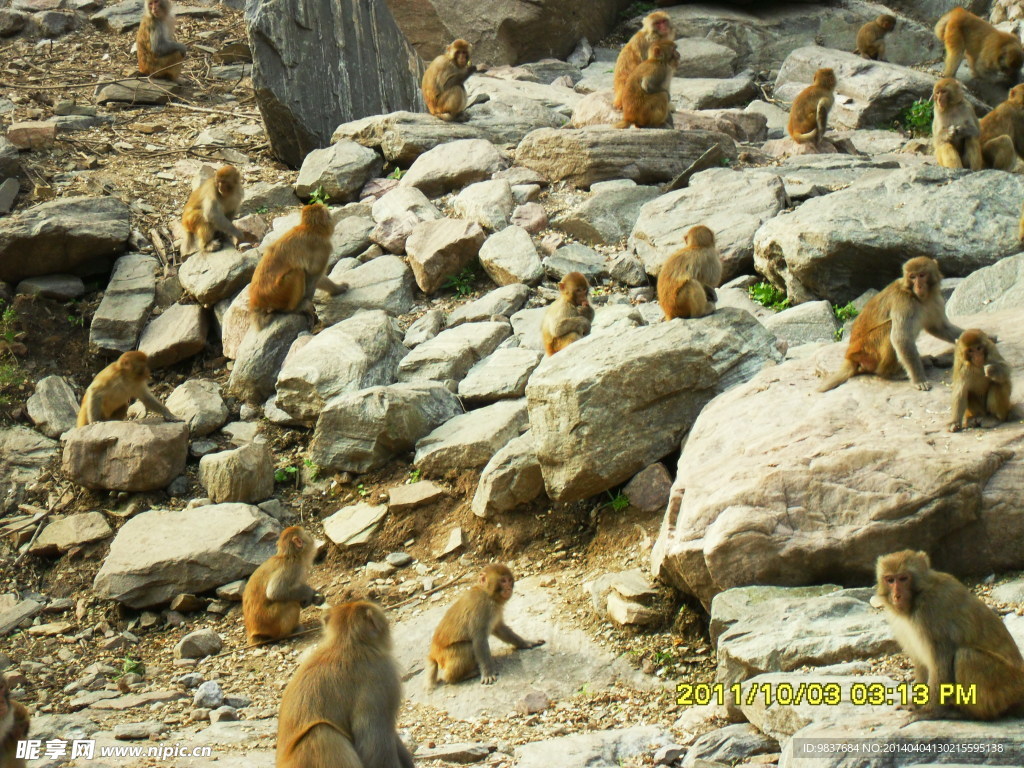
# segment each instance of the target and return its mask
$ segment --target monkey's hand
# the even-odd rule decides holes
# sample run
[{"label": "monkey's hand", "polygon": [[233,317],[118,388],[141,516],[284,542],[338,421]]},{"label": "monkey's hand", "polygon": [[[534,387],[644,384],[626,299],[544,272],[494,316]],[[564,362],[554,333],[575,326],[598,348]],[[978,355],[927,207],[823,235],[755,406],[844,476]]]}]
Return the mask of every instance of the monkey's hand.
[{"label": "monkey's hand", "polygon": [[542,639],[538,640],[526,641],[526,649],[538,647],[545,644],[547,642]]},{"label": "monkey's hand", "polygon": [[309,597],[308,600],[304,601],[304,605],[316,605],[318,606],[324,604],[325,598],[323,594],[318,591],[314,591]]},{"label": "monkey's hand", "polygon": [[948,431],[955,433],[962,429],[961,424],[955,421],[950,423],[948,427]]},{"label": "monkey's hand", "polygon": [[497,674],[493,672],[481,672],[481,685],[491,685],[495,683],[497,679]]},{"label": "monkey's hand", "polygon": [[921,391],[928,391],[931,389],[931,385],[928,382],[922,381],[914,383],[916,388]]}]

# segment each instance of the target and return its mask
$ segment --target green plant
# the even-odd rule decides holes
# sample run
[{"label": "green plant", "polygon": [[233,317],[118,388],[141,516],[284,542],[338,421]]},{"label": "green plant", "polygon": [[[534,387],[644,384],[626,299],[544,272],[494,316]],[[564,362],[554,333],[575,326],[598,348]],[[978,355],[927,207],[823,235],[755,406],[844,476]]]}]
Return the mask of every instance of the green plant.
[{"label": "green plant", "polygon": [[621,512],[628,508],[630,504],[628,496],[624,493],[620,491],[614,497],[609,490],[607,493],[610,500],[607,504],[616,512]]},{"label": "green plant", "polygon": [[472,267],[466,267],[458,273],[449,277],[446,281],[444,287],[453,291],[459,296],[467,296],[472,292],[473,288],[472,284],[475,277],[474,271]]},{"label": "green plant", "polygon": [[258,214],[265,214],[269,212],[269,207],[267,206],[261,206],[257,208],[255,212]]},{"label": "green plant", "polygon": [[652,657],[653,662],[660,665],[675,663],[676,660],[672,650],[665,650],[663,651],[659,650],[653,652]]},{"label": "green plant", "polygon": [[309,204],[320,203],[327,204],[330,199],[330,195],[325,192],[322,186],[318,186],[317,189],[312,192],[309,199]]},{"label": "green plant", "polygon": [[763,281],[749,287],[748,292],[749,297],[754,301],[766,307],[775,311],[780,311],[788,308],[792,305],[789,299],[782,290],[777,288],[767,281]]},{"label": "green plant", "polygon": [[837,320],[842,323],[854,318],[858,315],[858,310],[854,305],[852,301],[842,306],[833,305],[833,311]]},{"label": "green plant", "polygon": [[371,491],[365,487],[363,483],[359,483],[356,487],[356,491],[360,497],[364,498],[370,495]]},{"label": "green plant", "polygon": [[320,475],[320,469],[311,459],[307,458],[303,460],[303,465],[307,468],[309,477],[311,481],[316,481]]},{"label": "green plant", "polygon": [[120,675],[135,674],[143,675],[145,672],[145,666],[141,660],[130,655],[126,655],[122,660]]},{"label": "green plant", "polygon": [[913,103],[902,112],[897,122],[904,129],[916,137],[925,137],[930,136],[934,112],[934,103],[928,99],[919,99]]},{"label": "green plant", "polygon": [[13,307],[8,306],[0,316],[0,340],[10,342],[14,342],[18,333],[15,327],[16,317],[16,313]]},{"label": "green plant", "polygon": [[395,168],[386,178],[390,179],[399,180],[408,172],[400,168]]},{"label": "green plant", "polygon": [[422,470],[416,468],[411,470],[409,474],[409,478],[406,480],[406,484],[411,484],[419,482],[421,479],[422,474]]},{"label": "green plant", "polygon": [[298,472],[297,468],[293,466],[286,466],[275,470],[274,477],[276,483],[281,484],[290,482],[294,483]]},{"label": "green plant", "polygon": [[66,317],[70,325],[81,327],[84,326],[84,318],[80,316],[70,314]]}]

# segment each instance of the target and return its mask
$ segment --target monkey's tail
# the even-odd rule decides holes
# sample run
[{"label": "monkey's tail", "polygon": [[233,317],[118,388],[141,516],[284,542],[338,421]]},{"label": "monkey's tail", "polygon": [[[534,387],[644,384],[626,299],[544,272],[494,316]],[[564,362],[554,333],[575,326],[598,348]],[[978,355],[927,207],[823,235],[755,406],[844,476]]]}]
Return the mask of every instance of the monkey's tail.
[{"label": "monkey's tail", "polygon": [[428,692],[434,689],[437,684],[437,679],[438,667],[436,662],[432,658],[427,660],[426,671],[426,680],[425,685]]},{"label": "monkey's tail", "polygon": [[615,125],[615,128],[620,129],[626,129],[631,127],[632,123],[624,119]]},{"label": "monkey's tail", "polygon": [[812,142],[817,141],[818,135],[817,137],[818,131],[816,126],[815,128],[808,132],[803,134],[797,134],[793,135],[794,140],[801,142]]},{"label": "monkey's tail", "polygon": [[195,238],[192,232],[187,231],[183,238],[180,249],[180,256],[183,260],[190,255],[196,250],[195,243]]},{"label": "monkey's tail", "polygon": [[857,374],[859,368],[857,364],[849,360],[845,360],[841,368],[829,378],[819,387],[818,392],[827,392],[845,382],[853,376]]}]

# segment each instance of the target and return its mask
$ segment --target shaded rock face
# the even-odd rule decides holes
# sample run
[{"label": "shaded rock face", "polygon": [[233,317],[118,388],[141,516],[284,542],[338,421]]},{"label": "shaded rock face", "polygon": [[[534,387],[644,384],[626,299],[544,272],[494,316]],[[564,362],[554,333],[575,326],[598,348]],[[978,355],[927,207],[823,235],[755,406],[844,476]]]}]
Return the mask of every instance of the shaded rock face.
[{"label": "shaded rock face", "polygon": [[253,55],[252,81],[274,155],[295,168],[311,150],[327,146],[337,125],[357,118],[403,109],[418,110],[423,109],[418,87],[423,65],[398,28],[384,0],[273,0],[248,4],[246,22]]}]

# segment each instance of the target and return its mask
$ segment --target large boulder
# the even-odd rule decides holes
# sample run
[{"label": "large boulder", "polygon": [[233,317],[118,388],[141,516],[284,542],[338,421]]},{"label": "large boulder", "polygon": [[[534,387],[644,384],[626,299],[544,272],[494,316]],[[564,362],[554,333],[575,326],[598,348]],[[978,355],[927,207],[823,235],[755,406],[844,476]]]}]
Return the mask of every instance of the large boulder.
[{"label": "large boulder", "polygon": [[361,117],[397,110],[422,108],[419,87],[422,64],[397,27],[385,0],[322,0],[304,3],[298,0],[270,0],[246,5],[246,24],[253,57],[252,79],[257,100],[274,154],[292,167],[298,167],[310,151],[327,146],[337,125]]},{"label": "large boulder", "polygon": [[846,189],[806,201],[794,211],[771,218],[758,230],[754,240],[755,268],[797,303],[820,298],[842,305],[871,288],[879,289],[900,274],[902,263],[916,255],[936,258],[945,276],[963,276],[1019,251],[1018,229],[1024,177],[995,170],[972,172],[929,166],[896,170],[879,178],[866,179]]},{"label": "large boulder", "polygon": [[154,509],[133,517],[120,528],[94,581],[93,588],[100,597],[115,600],[135,609],[166,603],[180,593],[199,593],[248,576],[275,551],[275,542],[280,530],[279,524],[256,507],[238,503],[229,503],[179,510]]},{"label": "large boulder", "polygon": [[144,254],[133,253],[121,257],[117,260],[102,299],[94,314],[90,328],[90,345],[102,351],[123,352],[134,349],[155,301],[156,279],[159,263],[156,258]]},{"label": "large boulder", "polygon": [[946,305],[947,313],[953,315],[964,315],[985,312],[994,312],[1024,306],[1024,254],[1017,254],[998,261],[994,264],[971,273],[956,287]]},{"label": "large boulder", "polygon": [[[687,437],[665,519],[653,553],[653,573],[706,604],[723,589],[756,584],[788,586],[814,584],[833,579],[850,584],[870,583],[877,555],[907,548],[927,550],[938,568],[960,574],[987,574],[1024,568],[1024,513],[1019,502],[1019,478],[1024,469],[1018,447],[1024,435],[1024,424],[1013,422],[991,429],[949,433],[948,370],[931,371],[932,390],[923,393],[905,381],[859,376],[826,394],[817,394],[818,371],[837,369],[845,346],[835,343],[818,355],[788,361],[717,397],[702,412]],[[975,325],[999,335],[1001,350],[1019,378],[1024,357],[1024,311],[1017,310],[953,319],[965,328]],[[924,354],[948,350],[949,344],[924,336],[919,346]]]},{"label": "large boulder", "polygon": [[557,501],[573,501],[597,494],[625,481],[645,467],[674,451],[704,406],[718,394],[754,376],[767,362],[781,359],[774,337],[746,312],[727,308],[705,318],[667,322],[587,337],[543,361],[533,373],[526,390],[532,436],[549,497]]},{"label": "large boulder", "polygon": [[47,438],[33,430],[22,426],[0,429],[0,511],[8,511],[23,500],[27,487],[36,481],[59,449],[59,443],[55,440]]},{"label": "large boulder", "polygon": [[67,433],[62,460],[62,471],[73,481],[90,489],[141,492],[157,490],[167,486],[184,471],[188,449],[189,428],[184,422],[163,422],[148,420],[143,422],[125,421],[98,422],[74,429]]}]

